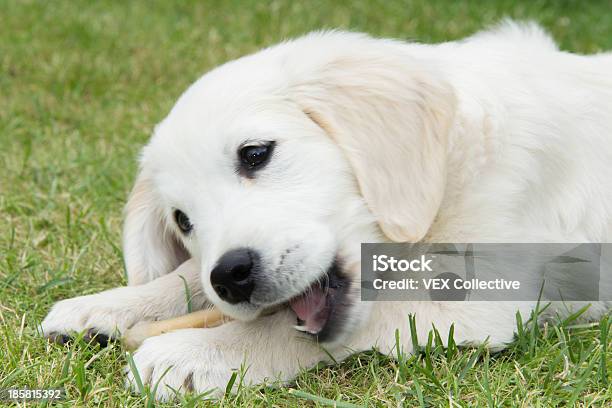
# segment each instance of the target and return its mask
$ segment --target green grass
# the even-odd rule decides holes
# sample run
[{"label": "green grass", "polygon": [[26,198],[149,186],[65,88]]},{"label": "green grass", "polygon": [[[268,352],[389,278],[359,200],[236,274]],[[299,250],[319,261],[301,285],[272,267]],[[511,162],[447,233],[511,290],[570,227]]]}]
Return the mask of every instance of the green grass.
[{"label": "green grass", "polygon": [[[148,396],[131,394],[123,388],[123,368],[129,361],[118,345],[101,350],[78,342],[69,347],[54,346],[37,337],[35,328],[53,302],[63,298],[92,293],[125,283],[120,247],[121,210],[135,174],[137,154],[156,122],[160,121],[183,90],[202,73],[216,65],[282,39],[315,29],[336,27],[366,31],[377,35],[431,42],[456,39],[507,16],[540,21],[567,50],[589,53],[612,48],[612,3],[608,1],[484,1],[478,2],[448,1],[262,2],[218,1],[194,2],[58,1],[0,1],[0,303],[0,387],[64,386],[67,390],[66,406],[142,406]],[[223,401],[223,405],[324,405],[338,402],[376,406],[396,405],[419,406],[504,406],[612,405],[609,383],[612,361],[608,320],[594,325],[574,326],[568,322],[523,330],[515,343],[505,352],[491,356],[485,349],[441,349],[432,335],[432,344],[415,357],[399,353],[396,360],[373,352],[356,355],[337,367],[320,367],[300,374],[291,388],[244,388]],[[199,400],[191,395],[183,404],[192,406]]]}]

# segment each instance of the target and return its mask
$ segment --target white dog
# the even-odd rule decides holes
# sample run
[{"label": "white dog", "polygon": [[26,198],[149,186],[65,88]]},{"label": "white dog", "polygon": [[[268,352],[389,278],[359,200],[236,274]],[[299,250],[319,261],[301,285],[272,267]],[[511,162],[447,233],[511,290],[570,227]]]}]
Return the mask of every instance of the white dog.
[{"label": "white dog", "polygon": [[[108,335],[130,328],[135,322],[172,317],[186,312],[184,280],[191,290],[195,309],[212,303],[235,320],[216,328],[179,330],[146,340],[134,357],[142,380],[155,384],[169,367],[158,388],[158,398],[170,398],[172,391],[224,389],[232,371],[247,363],[246,382],[291,379],[300,369],[328,359],[328,351],[336,359],[375,347],[387,354],[395,345],[394,330],[399,329],[405,350],[411,350],[408,315],[415,314],[421,342],[433,324],[443,333],[454,323],[456,342],[473,343],[488,339],[491,347],[501,347],[513,339],[517,308],[527,317],[534,303],[484,302],[361,302],[360,297],[360,242],[603,242],[612,239],[612,54],[582,56],[560,51],[538,26],[508,23],[458,42],[426,45],[381,39],[345,32],[316,32],[228,63],[206,74],[185,92],[143,150],[139,175],[125,212],[124,249],[130,286],[58,302],[41,325],[47,336],[91,329]],[[604,303],[591,307],[591,318],[607,309]]]}]

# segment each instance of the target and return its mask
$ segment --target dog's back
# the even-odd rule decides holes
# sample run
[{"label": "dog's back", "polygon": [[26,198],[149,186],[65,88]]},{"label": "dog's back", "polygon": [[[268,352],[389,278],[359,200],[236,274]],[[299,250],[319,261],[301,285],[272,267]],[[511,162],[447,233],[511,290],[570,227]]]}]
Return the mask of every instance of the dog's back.
[{"label": "dog's back", "polygon": [[[606,241],[612,238],[612,204],[606,198],[612,196],[612,103],[612,53],[585,56],[559,51],[550,37],[537,26],[506,23],[500,27],[474,36],[460,42],[443,44],[440,58],[446,58],[446,72],[457,94],[458,110],[454,147],[451,153],[451,166],[456,166],[456,171],[450,171],[447,190],[452,201],[444,203],[438,221],[430,233],[431,240],[558,241]],[[438,230],[444,239],[435,235]]]}]

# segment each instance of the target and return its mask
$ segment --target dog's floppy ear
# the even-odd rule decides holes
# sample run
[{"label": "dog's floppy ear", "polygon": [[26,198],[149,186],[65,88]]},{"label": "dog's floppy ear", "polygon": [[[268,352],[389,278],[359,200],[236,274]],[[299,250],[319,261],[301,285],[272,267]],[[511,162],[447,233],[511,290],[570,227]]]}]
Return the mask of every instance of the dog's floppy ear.
[{"label": "dog's floppy ear", "polygon": [[150,180],[141,172],[137,178],[125,209],[125,217],[123,233],[123,246],[125,263],[129,285],[136,285],[150,281],[175,269],[184,261],[188,259],[189,255],[185,248],[181,245],[173,233],[165,224],[164,217],[158,205]]},{"label": "dog's floppy ear", "polygon": [[[396,242],[416,242],[424,237],[437,214],[444,192],[448,135],[455,109],[455,98],[452,89],[436,75],[431,73],[424,64],[405,56],[397,57],[397,48],[379,50],[369,49],[363,53],[355,52],[339,56],[324,64],[295,86],[293,98],[307,115],[325,131],[341,148],[350,162],[363,196],[386,236]],[[376,40],[367,40],[376,48]]]}]

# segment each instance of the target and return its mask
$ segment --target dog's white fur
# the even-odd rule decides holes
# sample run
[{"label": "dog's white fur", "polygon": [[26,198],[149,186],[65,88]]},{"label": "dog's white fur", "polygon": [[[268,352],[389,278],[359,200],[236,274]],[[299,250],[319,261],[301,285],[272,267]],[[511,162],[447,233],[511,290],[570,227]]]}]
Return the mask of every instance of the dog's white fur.
[{"label": "dog's white fur", "polygon": [[[359,302],[359,276],[360,242],[607,242],[612,235],[612,54],[583,56],[562,52],[537,25],[508,23],[458,42],[425,45],[373,38],[343,31],[314,33],[223,65],[204,76],[186,91],[143,151],[140,174],[128,204],[124,235],[125,256],[130,286],[57,303],[42,324],[45,333],[77,331],[93,327],[105,333],[124,330],[138,321],[176,316],[186,311],[182,275],[187,279],[198,308],[210,301],[237,320],[213,329],[186,329],[146,340],[134,357],[140,376],[154,384],[170,366],[158,389],[159,398],[168,398],[174,389],[223,389],[233,370],[247,363],[246,381],[289,380],[302,367],[309,367],[333,354],[336,359],[376,346],[385,353],[394,348],[394,331],[399,328],[405,350],[410,350],[407,314],[415,313],[421,342],[433,324],[443,333],[454,323],[456,340],[467,344],[489,339],[491,347],[501,347],[513,338],[516,310],[527,316],[533,303]],[[287,307],[270,315],[261,312],[300,293],[327,269],[337,255],[352,278],[352,306],[342,333],[324,351],[293,328],[295,316]],[[266,290],[254,295],[251,304],[239,306],[224,303],[211,288],[209,273],[221,255],[234,247],[257,248],[268,275]],[[274,140],[277,144],[271,161],[250,181],[235,172],[236,153],[241,143],[251,140]],[[195,227],[188,239],[182,236],[172,221],[173,207],[187,212]],[[591,318],[607,310],[600,302],[590,309]]]}]

